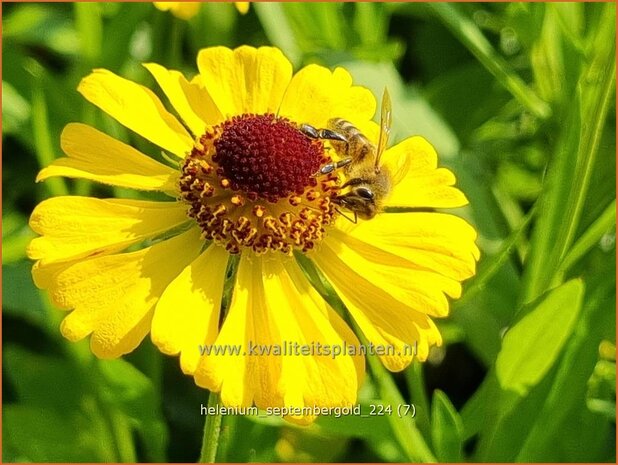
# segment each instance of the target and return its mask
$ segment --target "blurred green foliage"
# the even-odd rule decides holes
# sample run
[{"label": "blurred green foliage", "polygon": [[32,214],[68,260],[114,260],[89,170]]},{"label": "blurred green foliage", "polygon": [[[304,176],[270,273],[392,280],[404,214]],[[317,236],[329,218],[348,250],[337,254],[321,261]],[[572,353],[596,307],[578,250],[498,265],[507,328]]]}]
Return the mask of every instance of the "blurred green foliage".
[{"label": "blurred green foliage", "polygon": [[[33,236],[26,221],[36,203],[52,195],[136,196],[133,192],[60,179],[34,184],[35,172],[61,154],[58,137],[63,126],[72,121],[86,122],[155,156],[157,150],[87,104],[75,91],[78,81],[94,67],[103,67],[155,88],[140,62],[151,61],[194,75],[196,50],[211,45],[271,44],[280,47],[297,68],[309,63],[347,67],[358,82],[379,95],[387,85],[394,105],[393,141],[419,133],[436,145],[443,164],[452,168],[471,203],[462,213],[477,226],[482,256],[477,276],[467,283],[463,298],[453,304],[452,317],[439,322],[445,341],[423,366],[414,363],[405,373],[390,375],[375,364],[358,397],[364,406],[394,396],[418,408],[414,421],[393,416],[322,418],[309,428],[298,428],[274,419],[224,417],[218,461],[407,461],[432,456],[440,461],[615,462],[615,174],[615,5],[611,3],[253,3],[247,16],[240,16],[231,4],[207,3],[191,21],[182,21],[145,3],[4,3],[3,8],[3,229],[3,458],[4,462],[193,461],[198,457],[203,423],[198,408],[208,397],[180,372],[177,360],[161,356],[148,341],[123,360],[99,361],[90,354],[87,341],[72,345],[61,338],[58,328],[62,316],[32,284],[24,247]],[[425,455],[405,442],[413,437],[428,448]]]}]

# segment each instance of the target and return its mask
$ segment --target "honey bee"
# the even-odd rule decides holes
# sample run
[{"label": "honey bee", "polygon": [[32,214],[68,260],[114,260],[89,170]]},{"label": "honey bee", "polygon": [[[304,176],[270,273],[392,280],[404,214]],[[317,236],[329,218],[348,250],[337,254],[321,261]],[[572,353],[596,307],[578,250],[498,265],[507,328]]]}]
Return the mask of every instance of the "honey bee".
[{"label": "honey bee", "polygon": [[355,224],[358,217],[365,219],[371,219],[382,210],[384,200],[390,191],[392,184],[391,174],[386,167],[380,165],[380,159],[386,147],[391,130],[392,114],[390,97],[385,87],[382,100],[379,140],[376,146],[351,123],[340,118],[336,118],[329,120],[325,129],[317,129],[305,124],[301,126],[301,130],[309,137],[330,140],[331,145],[341,159],[335,162],[322,166],[317,174],[328,174],[339,168],[343,168],[347,178],[341,189],[350,188],[347,192],[334,198],[333,202],[353,213]]}]

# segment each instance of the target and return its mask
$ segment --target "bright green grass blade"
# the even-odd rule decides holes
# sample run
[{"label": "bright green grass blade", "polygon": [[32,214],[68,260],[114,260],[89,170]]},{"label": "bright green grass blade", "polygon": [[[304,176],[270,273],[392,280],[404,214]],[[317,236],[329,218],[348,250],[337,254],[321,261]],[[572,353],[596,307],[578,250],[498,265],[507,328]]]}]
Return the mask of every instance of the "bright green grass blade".
[{"label": "bright green grass blade", "polygon": [[411,402],[417,407],[417,412],[415,418],[416,424],[425,437],[430,437],[430,413],[429,402],[425,386],[425,379],[423,371],[423,364],[415,359],[409,367],[405,371],[406,382],[410,393]]},{"label": "bright green grass blade", "polygon": [[125,459],[135,457],[135,451],[131,435],[132,430],[136,430],[144,445],[144,453],[148,461],[158,462],[165,461],[168,434],[159,405],[158,393],[153,380],[147,376],[125,359],[98,361],[98,371],[105,386],[102,390],[116,430],[116,441]]},{"label": "bright green grass blade", "polygon": [[463,438],[463,423],[457,411],[450,401],[446,394],[439,390],[435,390],[433,398],[432,405],[432,441],[437,459],[441,462],[462,462]]},{"label": "bright green grass blade", "polygon": [[353,21],[355,29],[361,42],[366,45],[378,46],[387,41],[388,17],[385,13],[385,9],[384,4],[372,2],[357,2],[353,3],[355,8]]},{"label": "bright green grass blade", "polygon": [[103,28],[101,14],[101,4],[90,2],[74,2],[75,16],[75,22],[80,42],[80,53],[85,62],[84,64],[86,68],[96,64],[102,52]]},{"label": "bright green grass blade", "polygon": [[461,13],[458,6],[450,3],[428,3],[427,5],[438,17],[463,45],[467,47],[474,55],[501,84],[523,105],[533,114],[539,118],[546,119],[551,115],[551,108],[531,89],[525,83],[511,68],[508,64],[494,49],[474,22]]},{"label": "bright green grass blade", "polygon": [[[40,168],[48,166],[56,157],[54,151],[55,144],[52,141],[52,136],[49,125],[48,114],[48,109],[41,82],[42,68],[37,76],[33,79],[32,100],[32,128],[36,153]],[[63,179],[59,178],[47,179],[45,184],[52,196],[68,195],[68,189]],[[38,66],[32,67],[38,70]]]},{"label": "bright green grass blade", "polygon": [[[525,291],[523,302],[531,301],[545,291],[553,281],[558,266],[573,243],[586,198],[599,144],[614,91],[615,75],[615,42],[614,15],[609,18],[609,10],[602,20],[593,43],[594,47],[590,63],[580,79],[575,97],[569,106],[569,113],[549,167],[544,191],[541,195],[538,214],[539,220],[536,225],[524,278]],[[615,5],[606,4],[605,8],[615,11]]]},{"label": "bright green grass blade", "polygon": [[[407,415],[401,418],[395,414],[387,415],[390,422],[395,436],[398,442],[405,452],[407,459],[413,462],[419,461],[424,462],[435,462],[436,460],[431,450],[427,445],[421,434],[417,428],[412,417]],[[395,412],[398,407],[406,404],[391,376],[377,356],[373,355],[368,355],[367,360],[372,371],[382,399],[386,404],[391,406]],[[367,345],[357,327],[356,331],[362,344]]]},{"label": "bright green grass blade", "polygon": [[576,263],[591,249],[598,244],[602,237],[614,228],[616,223],[616,201],[614,200],[608,206],[599,217],[581,236],[578,240],[571,248],[560,265],[556,278],[557,281],[561,280],[564,274]]},{"label": "bright green grass blade", "polygon": [[255,2],[253,6],[267,36],[272,44],[280,48],[285,55],[293,64],[297,66],[301,63],[302,53],[297,43],[293,29],[285,12],[281,3],[272,2]]}]

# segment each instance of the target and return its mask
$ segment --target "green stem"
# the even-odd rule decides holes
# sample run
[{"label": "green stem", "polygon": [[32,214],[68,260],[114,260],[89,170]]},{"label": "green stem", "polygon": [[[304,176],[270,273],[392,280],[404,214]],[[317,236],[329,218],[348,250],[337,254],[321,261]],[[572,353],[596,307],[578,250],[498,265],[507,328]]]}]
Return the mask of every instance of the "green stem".
[{"label": "green stem", "polygon": [[183,29],[184,25],[181,20],[174,18],[174,19],[171,25],[171,31],[169,31],[168,43],[169,45],[167,62],[171,68],[179,69],[182,65],[182,51]]},{"label": "green stem", "polygon": [[438,2],[426,4],[438,17],[453,34],[510,93],[535,116],[542,119],[547,119],[551,114],[551,109],[548,104],[539,97],[510,67],[506,61],[498,54],[474,22],[459,12],[459,7],[450,3]]},{"label": "green stem", "polygon": [[422,364],[416,359],[404,372],[411,400],[415,404],[417,413],[415,419],[418,427],[425,436],[428,437],[430,433],[430,418],[429,414],[430,410],[430,406],[428,398],[425,391],[425,384]]},{"label": "green stem", "polygon": [[[376,355],[371,354],[367,356],[368,362],[379,390],[381,399],[393,408],[393,414],[387,417],[390,423],[397,441],[403,450],[407,459],[411,462],[435,463],[436,459],[417,427],[413,418],[409,416],[398,417],[395,412],[398,406],[406,404],[394,382],[390,374]],[[363,337],[360,337],[362,343],[366,345]],[[362,336],[356,327],[358,335]]]},{"label": "green stem", "polygon": [[[218,412],[214,415],[207,414],[206,416],[201,451],[199,461],[199,463],[215,463],[216,456],[219,443],[219,439],[221,428],[222,415]],[[216,408],[219,404],[218,393],[210,392],[208,400],[208,411],[210,412],[211,408]]]},{"label": "green stem", "polygon": [[509,259],[513,251],[523,236],[535,214],[536,204],[530,210],[524,218],[520,226],[515,230],[506,238],[497,254],[491,258],[491,263],[481,271],[477,275],[471,287],[467,289],[462,298],[455,302],[458,307],[472,301],[480,292],[484,290],[487,284]]},{"label": "green stem", "polygon": [[583,130],[582,141],[580,145],[585,153],[584,157],[577,157],[582,161],[578,165],[578,172],[582,173],[576,189],[576,195],[573,201],[573,207],[572,220],[567,223],[567,231],[560,256],[560,258],[564,258],[575,237],[579,224],[579,220],[583,211],[593,170],[598,153],[598,149],[605,125],[608,111],[612,101],[614,102],[616,65],[614,60],[613,65],[607,66],[607,62],[612,60],[611,55],[601,57],[584,78],[584,83],[589,80],[593,81],[599,75],[603,76],[599,90],[590,107],[584,120],[584,124],[592,126],[590,131]]},{"label": "green stem", "polygon": [[83,59],[83,65],[87,68],[97,65],[100,60],[102,49],[103,28],[100,9],[102,6],[95,3],[85,2],[74,2],[75,23],[80,41],[80,52]]},{"label": "green stem", "polygon": [[110,423],[118,453],[119,461],[123,463],[135,463],[137,459],[135,448],[132,437],[131,428],[126,417],[120,411],[115,408],[111,408],[106,414]]},{"label": "green stem", "polygon": [[[43,76],[36,76],[33,86],[32,97],[32,113],[33,135],[36,155],[40,167],[45,167],[51,164],[56,158],[54,151],[55,144],[53,144],[49,124],[47,106],[40,80]],[[55,178],[47,180],[45,184],[52,196],[59,196],[68,195],[69,193],[66,183],[62,178]]]}]

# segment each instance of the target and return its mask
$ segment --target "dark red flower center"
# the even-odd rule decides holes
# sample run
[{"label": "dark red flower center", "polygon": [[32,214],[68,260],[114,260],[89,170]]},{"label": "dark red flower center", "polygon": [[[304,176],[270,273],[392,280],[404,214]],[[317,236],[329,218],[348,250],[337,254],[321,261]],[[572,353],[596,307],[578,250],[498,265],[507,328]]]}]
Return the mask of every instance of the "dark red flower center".
[{"label": "dark red flower center", "polygon": [[286,119],[269,114],[259,115],[239,115],[207,130],[196,141],[194,147],[183,162],[179,179],[180,198],[188,204],[188,215],[195,220],[202,230],[204,238],[225,247],[230,253],[239,253],[246,248],[258,254],[276,251],[291,255],[295,249],[308,253],[324,236],[326,227],[334,223],[337,213],[336,205],[333,201],[340,189],[340,180],[336,173],[316,175],[323,165],[332,161],[320,140],[312,139],[299,130],[299,126]]},{"label": "dark red flower center", "polygon": [[314,187],[317,183],[314,176],[324,162],[323,147],[321,142],[309,139],[285,118],[278,118],[271,114],[263,115],[242,115],[227,121],[221,126],[222,132],[220,136],[214,143],[216,152],[213,156],[213,161],[218,164],[218,174],[230,180],[232,189],[242,191],[251,197],[258,197],[274,202],[293,193],[301,195],[307,187]]}]

